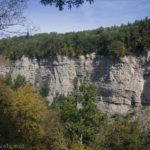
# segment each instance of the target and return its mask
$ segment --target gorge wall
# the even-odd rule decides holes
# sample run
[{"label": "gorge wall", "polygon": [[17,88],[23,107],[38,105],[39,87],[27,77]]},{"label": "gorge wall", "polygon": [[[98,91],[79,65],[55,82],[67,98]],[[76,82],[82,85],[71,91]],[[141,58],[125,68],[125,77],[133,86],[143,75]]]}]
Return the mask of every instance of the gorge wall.
[{"label": "gorge wall", "polygon": [[126,113],[133,108],[137,108],[143,105],[148,107],[150,104],[150,53],[146,54],[148,55],[136,57],[132,56],[128,56],[118,59],[109,57],[101,56],[97,56],[93,54],[85,56],[81,56],[77,58],[73,57],[58,56],[56,57],[49,57],[39,60],[35,59],[31,59],[24,57],[15,61],[11,61],[1,56],[0,59],[0,75],[6,75],[7,73],[11,74],[12,78],[16,78],[18,74],[25,76],[28,81],[37,87],[44,83],[48,83],[50,91],[48,99],[51,103],[53,99],[57,94],[64,94],[66,95],[70,93],[74,90],[75,86],[79,86],[83,82],[92,82],[96,85],[97,89],[97,105],[99,109],[112,113]]}]

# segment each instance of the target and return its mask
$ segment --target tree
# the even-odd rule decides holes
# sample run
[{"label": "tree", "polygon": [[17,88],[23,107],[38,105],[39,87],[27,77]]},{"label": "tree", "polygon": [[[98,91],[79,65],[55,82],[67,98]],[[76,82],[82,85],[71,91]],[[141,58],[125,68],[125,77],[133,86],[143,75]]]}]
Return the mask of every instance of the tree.
[{"label": "tree", "polygon": [[48,110],[48,108],[46,104],[43,99],[37,91],[32,89],[33,88],[29,85],[23,85],[14,90],[13,90],[11,82],[12,82],[10,74],[6,76],[8,78],[0,77],[0,145],[4,145],[8,142],[8,145],[16,145],[18,144],[24,146],[25,149],[36,149],[59,150],[68,150],[67,147],[66,136],[64,136],[64,129],[60,121],[60,117],[59,113],[52,110]]},{"label": "tree", "polygon": [[75,32],[63,34],[51,33],[39,34],[29,37],[25,36],[9,38],[0,40],[0,54],[6,56],[11,59],[15,59],[24,55],[30,57],[44,57],[48,55],[52,55],[53,56],[57,55],[76,56],[81,55],[85,55],[89,53],[95,53],[99,55],[109,55],[119,57],[130,54],[140,54],[146,52],[144,51],[149,51],[150,47],[149,42],[150,36],[149,32],[150,24],[150,19],[145,20],[141,20],[137,22],[133,23],[129,25],[123,25],[119,27],[102,28],[94,30],[78,32]]},{"label": "tree", "polygon": [[3,78],[5,84],[10,87],[13,88],[14,85],[12,79],[11,75],[8,73],[5,75],[5,78]]},{"label": "tree", "polygon": [[20,75],[19,74],[15,80],[14,79],[14,83],[13,87],[14,89],[18,89],[20,87],[25,85],[26,83],[26,78],[24,76]]},{"label": "tree", "polygon": [[11,144],[15,144],[19,143],[21,144],[25,144],[25,147],[31,149],[31,148],[39,146],[40,147],[44,147],[41,143],[45,133],[44,128],[43,122],[46,118],[48,113],[46,106],[42,100],[41,101],[42,98],[35,92],[34,92],[30,86],[25,86],[20,88],[16,91],[13,91],[8,87],[2,83],[1,82],[0,91],[0,116],[0,136],[1,145],[6,143]]},{"label": "tree", "polygon": [[44,137],[44,143],[46,147],[45,149],[50,150],[68,150],[67,148],[67,144],[66,140],[67,141],[65,136],[64,129],[62,125],[60,120],[60,116],[58,112],[50,110],[49,113],[48,117],[47,118],[45,123],[45,127],[46,135]]},{"label": "tree", "polygon": [[59,110],[61,115],[61,118],[64,123],[66,128],[72,137],[74,140],[74,138],[84,144],[89,144],[89,145],[95,141],[99,133],[100,127],[104,126],[107,121],[107,119],[106,115],[98,111],[95,104],[94,103],[96,94],[96,90],[94,85],[85,83],[87,84],[81,84],[79,91],[71,96],[65,97],[61,96],[56,103],[56,100],[53,105],[53,109]]},{"label": "tree", "polygon": [[106,132],[105,133],[105,139],[103,145],[104,149],[113,150],[127,150],[125,149],[132,150],[140,150],[144,148],[141,148],[142,143],[140,137],[140,129],[139,122],[137,121],[132,121],[132,122],[127,119],[125,121],[125,119],[123,120],[116,120],[111,124],[109,126]]},{"label": "tree", "polygon": [[27,0],[0,0],[0,30],[3,31],[7,31],[8,28],[12,26],[20,25],[24,25],[23,24],[25,20],[24,16],[23,15],[23,11],[26,5]]},{"label": "tree", "polygon": [[10,145],[19,144],[19,145],[23,144],[25,148],[30,150],[33,149],[42,149],[59,150],[63,150],[63,146],[65,150],[65,142],[63,142],[63,140],[65,141],[63,133],[63,129],[60,123],[58,113],[52,111],[48,111],[47,107],[42,98],[37,92],[33,91],[32,87],[28,85],[25,85],[19,88],[15,91],[14,91],[6,85],[5,85],[3,80],[0,80],[0,145],[3,145],[7,143]]},{"label": "tree", "polygon": [[5,84],[11,88],[11,89],[16,90],[22,86],[26,85],[27,81],[26,83],[26,78],[23,76],[19,74],[20,75],[17,75],[16,79],[13,80],[10,74],[9,73],[4,76],[6,77],[2,77],[1,81],[2,80],[3,80]]},{"label": "tree", "polygon": [[14,94],[12,90],[3,83],[3,81],[0,81],[0,144],[2,144],[10,142],[11,141],[12,143],[14,139],[13,138],[13,133],[9,131],[12,131],[10,130],[14,131],[12,124],[13,121],[11,111],[10,111],[12,107],[10,106],[12,106],[12,102],[14,98]]},{"label": "tree", "polygon": [[18,125],[19,134],[21,142],[22,142],[26,145],[26,149],[42,149],[57,150],[61,150],[61,147],[65,147],[65,143],[63,141],[64,137],[63,133],[63,129],[60,123],[58,113],[53,111],[48,111],[46,104],[40,95],[36,92],[32,90],[31,86],[26,85],[19,88],[16,93],[15,101],[14,105],[16,114],[16,123],[14,123]]},{"label": "tree", "polygon": [[140,134],[142,135],[140,135],[142,143],[142,149],[147,150],[149,149],[150,145],[150,118],[149,120],[150,112],[150,108],[149,107],[145,107],[143,111],[142,109],[142,113],[140,121]]},{"label": "tree", "polygon": [[85,2],[89,2],[90,4],[95,1],[93,0],[41,0],[41,3],[45,5],[54,5],[60,9],[58,10],[63,10],[64,6],[66,6],[67,5],[70,10],[72,7],[78,7],[84,3]]},{"label": "tree", "polygon": [[41,86],[40,91],[41,96],[46,97],[48,96],[50,89],[49,90],[49,85],[46,83],[45,83]]},{"label": "tree", "polygon": [[[25,18],[23,14],[23,12],[27,5],[28,0],[0,0],[0,31],[3,32],[16,33],[14,32],[8,31],[9,28],[13,26],[17,26],[19,25],[23,26],[25,22]],[[87,2],[91,3],[95,0],[66,0],[41,0],[41,3],[45,5],[54,5],[60,9],[58,10],[63,10],[64,6],[66,5],[71,9],[73,7],[78,7],[86,1]]]},{"label": "tree", "polygon": [[115,56],[120,57],[124,56],[126,53],[126,49],[124,43],[120,41],[113,41],[108,47],[109,52],[110,54]]},{"label": "tree", "polygon": [[42,140],[45,134],[44,125],[44,121],[46,120],[48,113],[46,106],[44,103],[44,102],[38,93],[34,92],[30,86],[26,85],[21,87],[15,92],[15,99],[12,105],[13,107],[13,109],[12,114],[14,115],[14,119],[17,130],[17,133],[14,134],[19,138],[16,138],[18,143],[19,140],[21,144],[22,143],[26,144],[26,147],[29,147],[29,149],[33,149],[38,147],[42,149],[45,146],[42,144]]}]

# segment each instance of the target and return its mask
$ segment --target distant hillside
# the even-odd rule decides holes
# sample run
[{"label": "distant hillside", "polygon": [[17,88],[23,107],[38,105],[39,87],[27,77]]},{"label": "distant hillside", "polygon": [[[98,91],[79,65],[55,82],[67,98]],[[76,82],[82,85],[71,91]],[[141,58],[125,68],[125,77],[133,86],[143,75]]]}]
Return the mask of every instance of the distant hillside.
[{"label": "distant hillside", "polygon": [[57,55],[57,54],[61,55],[74,56],[83,55],[94,52],[101,55],[111,55],[119,57],[126,55],[131,55],[140,54],[150,50],[150,18],[146,18],[140,21],[135,21],[133,24],[129,23],[126,25],[117,26],[109,27],[105,28],[101,27],[98,29],[86,31],[78,32],[73,32],[64,34],[50,33],[36,34],[38,35],[30,36],[28,33],[26,36],[16,37],[9,38],[0,40],[0,54],[7,56],[12,59],[14,59],[23,55],[30,57],[43,57],[47,55]]}]

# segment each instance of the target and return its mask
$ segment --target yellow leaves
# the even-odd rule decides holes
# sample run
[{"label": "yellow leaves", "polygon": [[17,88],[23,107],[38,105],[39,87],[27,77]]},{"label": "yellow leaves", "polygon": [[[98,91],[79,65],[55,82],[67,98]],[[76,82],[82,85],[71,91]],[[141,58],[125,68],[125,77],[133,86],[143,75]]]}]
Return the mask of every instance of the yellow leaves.
[{"label": "yellow leaves", "polygon": [[21,143],[25,144],[25,149],[43,149],[59,150],[57,149],[67,150],[67,144],[65,143],[63,131],[63,127],[61,126],[58,113],[53,111],[49,111],[42,97],[35,91],[34,91],[30,85],[25,85],[13,91],[2,82],[2,84],[0,80],[0,127],[1,125],[0,132],[0,141],[3,141],[7,143]]},{"label": "yellow leaves", "polygon": [[34,140],[31,138],[36,137],[41,138],[44,134],[44,128],[43,123],[47,116],[48,112],[47,108],[44,102],[44,100],[42,100],[42,98],[37,92],[33,91],[32,87],[28,85],[26,85],[21,87],[14,93],[15,97],[13,101],[13,113],[15,117],[16,123],[19,129],[18,130],[19,133],[22,133],[22,136],[26,139]]},{"label": "yellow leaves", "polygon": [[82,144],[77,141],[73,143],[73,148],[71,149],[76,150],[94,150],[92,149],[91,148],[86,146]]},{"label": "yellow leaves", "polygon": [[15,106],[17,110],[18,108],[18,114],[19,112],[18,116],[19,115],[25,119],[30,119],[32,121],[41,121],[45,118],[47,113],[48,113],[47,111],[46,104],[45,106],[44,101],[40,95],[36,92],[32,90],[31,86],[27,85],[24,86],[18,89],[15,95]]}]

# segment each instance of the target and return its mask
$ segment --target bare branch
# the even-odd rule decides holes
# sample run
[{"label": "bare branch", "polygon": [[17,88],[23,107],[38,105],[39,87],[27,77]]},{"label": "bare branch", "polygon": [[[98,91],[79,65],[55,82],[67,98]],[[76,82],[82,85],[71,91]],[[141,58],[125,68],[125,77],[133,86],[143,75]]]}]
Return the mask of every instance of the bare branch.
[{"label": "bare branch", "polygon": [[12,26],[19,25],[23,25],[26,19],[25,18],[23,15],[23,12],[27,5],[27,1],[29,0],[0,0],[0,31],[5,32],[3,31],[7,32],[8,28]]}]

